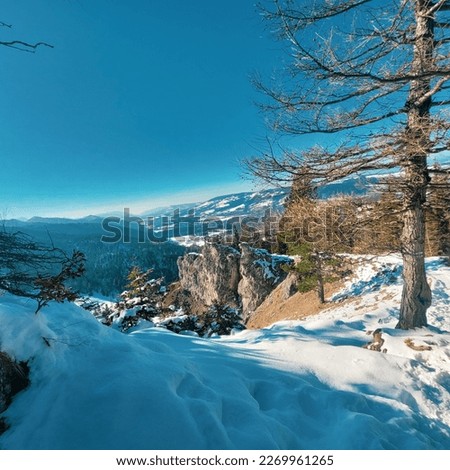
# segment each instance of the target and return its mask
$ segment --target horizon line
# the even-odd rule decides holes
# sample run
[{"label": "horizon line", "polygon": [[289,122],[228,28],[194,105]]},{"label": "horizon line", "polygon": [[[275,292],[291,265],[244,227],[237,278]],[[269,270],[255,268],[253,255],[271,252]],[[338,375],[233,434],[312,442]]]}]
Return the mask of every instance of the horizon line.
[{"label": "horizon line", "polygon": [[[159,209],[166,209],[172,206],[195,205],[203,204],[216,198],[225,197],[240,194],[257,193],[278,188],[254,188],[253,190],[247,185],[236,184],[225,187],[223,192],[219,192],[218,188],[195,189],[191,191],[179,192],[172,196],[168,197],[148,198],[120,203],[102,204],[89,208],[64,210],[46,211],[41,211],[37,210],[33,215],[20,215],[20,212],[30,213],[30,209],[21,211],[17,208],[18,215],[16,217],[12,213],[10,217],[2,216],[3,221],[17,220],[23,222],[27,222],[35,218],[50,219],[58,219],[79,220],[91,217],[106,217],[120,213],[123,214],[125,208],[129,208],[131,214],[137,216],[146,216],[146,212],[153,211]],[[289,189],[287,187],[280,188],[278,189]]]}]

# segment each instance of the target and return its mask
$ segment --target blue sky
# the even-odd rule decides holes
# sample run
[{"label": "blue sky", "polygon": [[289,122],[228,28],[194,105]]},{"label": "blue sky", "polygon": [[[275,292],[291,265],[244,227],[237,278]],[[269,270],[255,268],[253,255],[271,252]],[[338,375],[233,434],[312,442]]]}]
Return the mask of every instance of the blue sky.
[{"label": "blue sky", "polygon": [[265,135],[264,118],[253,103],[258,97],[249,80],[254,71],[269,73],[279,57],[278,45],[270,38],[252,0],[189,0],[2,0],[0,20],[13,25],[13,29],[0,28],[1,40],[45,41],[55,45],[54,49],[41,48],[35,55],[0,47],[0,163],[0,217],[29,217],[35,215],[84,215],[127,207],[136,212],[167,203],[202,200],[212,196],[252,188],[252,182],[243,181],[239,160],[253,153]]}]

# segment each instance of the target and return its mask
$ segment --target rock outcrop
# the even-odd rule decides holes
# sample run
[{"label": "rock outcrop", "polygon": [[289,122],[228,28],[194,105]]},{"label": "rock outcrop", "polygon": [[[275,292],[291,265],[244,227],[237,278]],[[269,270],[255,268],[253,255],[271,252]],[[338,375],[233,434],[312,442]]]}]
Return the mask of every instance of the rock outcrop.
[{"label": "rock outcrop", "polygon": [[244,322],[248,319],[256,309],[268,296],[287,276],[287,271],[282,267],[292,263],[291,259],[285,256],[280,256],[272,255],[265,250],[260,249],[256,249],[247,244],[241,244],[240,275],[240,280],[238,288],[238,292],[242,302],[242,310]]},{"label": "rock outcrop", "polygon": [[208,243],[202,249],[200,253],[189,253],[178,259],[178,264],[180,279],[180,285],[183,290],[188,292],[196,305],[202,305],[206,308],[215,303],[227,305],[234,307],[240,307],[240,301],[238,293],[238,286],[240,279],[240,252],[232,247],[218,244]]},{"label": "rock outcrop", "polygon": [[230,246],[213,243],[207,243],[199,253],[190,253],[182,257],[178,261],[181,288],[191,296],[193,305],[203,305],[205,309],[210,305],[217,303],[241,309],[243,320],[248,320],[252,313],[287,276],[287,271],[282,267],[293,263],[289,257],[272,255],[265,250],[254,248],[243,242],[238,250]]}]

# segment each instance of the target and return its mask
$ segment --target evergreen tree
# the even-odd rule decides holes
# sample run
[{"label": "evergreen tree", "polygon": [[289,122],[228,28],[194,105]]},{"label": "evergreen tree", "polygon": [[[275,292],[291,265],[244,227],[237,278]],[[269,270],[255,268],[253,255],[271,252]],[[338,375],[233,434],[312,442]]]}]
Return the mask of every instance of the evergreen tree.
[{"label": "evergreen tree", "polygon": [[121,324],[122,329],[126,330],[135,325],[140,319],[149,320],[162,313],[162,302],[166,292],[164,284],[164,278],[153,279],[151,276],[154,270],[143,271],[140,267],[133,266],[128,275],[128,283],[125,291],[121,293],[119,302],[117,306],[119,310],[126,311]]}]

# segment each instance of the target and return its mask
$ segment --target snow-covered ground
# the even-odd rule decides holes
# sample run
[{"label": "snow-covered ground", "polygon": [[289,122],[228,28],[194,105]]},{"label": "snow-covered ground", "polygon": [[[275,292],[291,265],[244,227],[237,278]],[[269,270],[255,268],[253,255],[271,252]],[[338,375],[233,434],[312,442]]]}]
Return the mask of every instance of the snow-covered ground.
[{"label": "snow-covered ground", "polygon": [[[439,259],[428,260],[428,271],[434,297],[429,313],[431,327],[409,332],[395,330],[400,292],[398,259],[391,257],[366,263],[359,276],[340,293],[341,302],[321,314],[301,322],[281,322],[262,330],[247,330],[229,337],[207,339],[178,335],[155,327],[124,334],[101,325],[87,312],[74,305],[51,305],[35,316],[33,304],[6,294],[0,298],[0,348],[19,360],[29,360],[31,368],[31,387],[17,395],[4,415],[12,426],[0,439],[0,447],[6,449],[306,449],[450,449],[450,269]],[[372,338],[365,333],[382,327],[386,354],[362,348]],[[416,346],[427,346],[432,350],[416,351],[404,344],[409,337]]]}]

